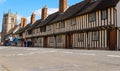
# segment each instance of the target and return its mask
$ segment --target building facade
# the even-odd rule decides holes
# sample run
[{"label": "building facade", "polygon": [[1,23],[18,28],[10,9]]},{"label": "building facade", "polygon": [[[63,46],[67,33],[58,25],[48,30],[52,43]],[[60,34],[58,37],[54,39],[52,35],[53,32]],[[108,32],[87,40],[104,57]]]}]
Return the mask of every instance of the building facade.
[{"label": "building facade", "polygon": [[17,14],[7,13],[3,15],[2,28],[2,42],[4,42],[5,41],[5,37],[11,29],[15,27],[17,24]]},{"label": "building facade", "polygon": [[42,9],[42,14],[43,14],[41,19],[35,22],[30,26],[26,26],[29,27],[33,27],[31,26],[36,25],[32,28],[26,29],[25,28],[21,34],[25,34],[25,38],[32,41],[33,46],[44,47],[64,48],[70,48],[89,49],[102,49],[119,50],[120,48],[120,23],[120,4],[119,0],[85,0],[81,2],[71,6],[68,9],[67,6],[67,0],[59,0],[59,11],[52,14],[48,16],[46,15],[47,9],[46,7]]}]

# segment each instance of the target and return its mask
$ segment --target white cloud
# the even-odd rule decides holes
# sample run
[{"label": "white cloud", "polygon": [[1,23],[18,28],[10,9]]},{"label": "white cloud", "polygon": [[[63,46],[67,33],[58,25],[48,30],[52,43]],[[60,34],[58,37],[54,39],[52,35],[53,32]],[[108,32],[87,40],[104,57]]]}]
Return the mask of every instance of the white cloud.
[{"label": "white cloud", "polygon": [[21,19],[23,16],[18,14],[17,17],[18,25],[20,23]]},{"label": "white cloud", "polygon": [[[35,10],[34,12],[36,16],[36,20],[41,18],[41,10],[43,9],[37,9],[39,10]],[[58,8],[48,8],[47,16],[48,15],[49,15],[58,11]],[[29,21],[30,23],[30,17],[32,16],[27,17],[27,18]]]},{"label": "white cloud", "polygon": [[6,2],[6,0],[0,0],[0,3]]},{"label": "white cloud", "polygon": [[[49,15],[59,10],[57,9],[59,8],[49,8],[47,14],[48,15]],[[37,9],[39,10],[35,10],[34,12],[36,15],[37,16],[41,17],[41,9]]]},{"label": "white cloud", "polygon": [[[40,19],[41,17],[41,10],[43,9],[39,9],[34,11],[32,12],[34,12],[36,16],[36,20]],[[49,15],[53,13],[58,11],[58,8],[48,8],[48,10],[47,14]],[[17,15],[18,22],[20,23],[21,17],[24,17],[21,15]],[[27,19],[27,23],[31,22],[30,21],[31,16],[27,16],[26,19]],[[32,13],[31,12],[31,14],[32,14]]]}]

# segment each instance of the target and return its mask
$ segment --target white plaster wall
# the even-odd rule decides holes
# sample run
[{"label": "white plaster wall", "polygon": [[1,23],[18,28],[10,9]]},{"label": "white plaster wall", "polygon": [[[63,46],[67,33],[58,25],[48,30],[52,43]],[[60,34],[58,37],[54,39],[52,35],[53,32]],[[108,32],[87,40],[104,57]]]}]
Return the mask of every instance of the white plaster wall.
[{"label": "white plaster wall", "polygon": [[116,7],[117,11],[117,27],[120,27],[120,2],[119,2]]},{"label": "white plaster wall", "polygon": [[120,47],[120,30],[117,30],[117,48],[119,51]]}]

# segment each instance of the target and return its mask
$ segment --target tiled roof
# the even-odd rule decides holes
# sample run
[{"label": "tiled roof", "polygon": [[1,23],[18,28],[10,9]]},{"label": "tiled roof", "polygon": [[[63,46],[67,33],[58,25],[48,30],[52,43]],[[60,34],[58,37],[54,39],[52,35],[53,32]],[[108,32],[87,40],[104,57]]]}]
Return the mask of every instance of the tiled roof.
[{"label": "tiled roof", "polygon": [[56,12],[50,15],[44,20],[41,21],[41,25],[40,23],[37,27],[43,26],[50,23],[51,22],[59,15],[59,12]]},{"label": "tiled roof", "polygon": [[83,1],[81,2],[71,6],[63,13],[62,13],[55,19],[54,20],[52,23],[55,22],[66,19],[71,17],[79,11],[83,10],[81,9],[89,2]]},{"label": "tiled roof", "polygon": [[21,33],[21,31],[25,28],[21,27],[14,33],[17,34]]},{"label": "tiled roof", "polygon": [[116,4],[120,1],[118,0],[98,0],[94,2],[88,4],[88,6],[84,7],[84,9],[80,12],[75,15],[76,16],[88,13],[98,11],[96,10],[100,10],[107,9],[107,8],[116,6]]},{"label": "tiled roof", "polygon": [[40,24],[41,20],[40,18],[39,20],[38,20],[33,24],[29,26],[26,30],[30,30],[36,27]]},{"label": "tiled roof", "polygon": [[97,11],[98,10],[100,10],[105,9],[109,7],[113,7],[117,5],[116,4],[120,1],[118,0],[98,0],[93,2],[83,1],[81,2],[71,6],[63,13],[59,14],[60,15],[55,18],[57,19],[55,19],[51,22],[49,23],[54,23],[59,21],[64,20],[78,16],[84,14]]},{"label": "tiled roof", "polygon": [[109,7],[113,7],[116,6],[119,1],[120,0],[97,0],[93,2],[89,2],[89,0],[85,0],[87,1],[83,1],[74,5],[70,6],[66,11],[62,13],[58,12],[56,12],[48,16],[45,20],[41,20],[41,19],[36,21],[33,25],[29,24],[23,29],[21,27],[22,31],[18,31],[19,33],[22,32],[27,29],[29,30],[35,28],[36,28],[47,25],[60,21],[75,17],[81,15],[92,12],[96,12],[94,11],[105,9]]},{"label": "tiled roof", "polygon": [[24,27],[19,28],[18,32],[17,30],[15,34],[19,34],[24,32],[27,28],[30,28],[28,27],[32,24],[30,23],[28,24]]}]

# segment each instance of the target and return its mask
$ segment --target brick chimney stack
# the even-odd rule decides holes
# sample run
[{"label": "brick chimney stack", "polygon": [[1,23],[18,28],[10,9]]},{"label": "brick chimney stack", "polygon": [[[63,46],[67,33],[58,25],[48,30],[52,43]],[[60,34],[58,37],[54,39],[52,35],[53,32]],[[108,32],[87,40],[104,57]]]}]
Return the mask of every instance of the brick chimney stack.
[{"label": "brick chimney stack", "polygon": [[27,26],[26,25],[26,18],[21,18],[21,22],[20,26],[23,27]]},{"label": "brick chimney stack", "polygon": [[47,7],[45,5],[44,8],[42,10],[42,17],[41,17],[43,21],[47,16]]},{"label": "brick chimney stack", "polygon": [[24,18],[23,23],[23,27],[27,26],[26,25],[26,18]]},{"label": "brick chimney stack", "polygon": [[35,20],[35,15],[36,14],[32,13],[31,18],[31,24],[34,24]]},{"label": "brick chimney stack", "polygon": [[59,0],[59,12],[64,12],[67,8],[67,0]]}]

